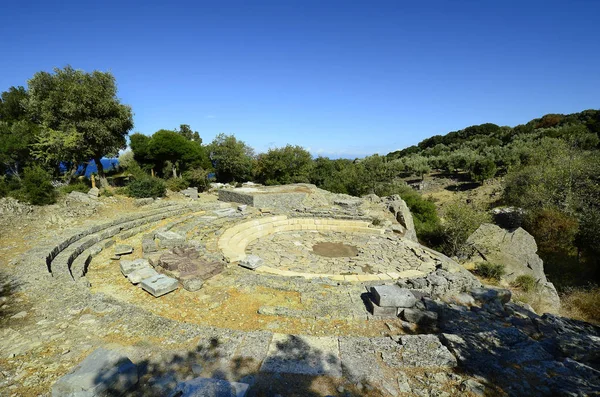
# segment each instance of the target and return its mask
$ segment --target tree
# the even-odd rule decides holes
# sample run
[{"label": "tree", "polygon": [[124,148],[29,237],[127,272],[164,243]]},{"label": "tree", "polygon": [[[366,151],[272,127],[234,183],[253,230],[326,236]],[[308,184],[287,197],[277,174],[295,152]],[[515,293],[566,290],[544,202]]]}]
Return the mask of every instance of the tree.
[{"label": "tree", "polygon": [[481,183],[488,179],[492,178],[496,175],[497,169],[495,164],[493,160],[487,157],[483,157],[477,159],[474,163],[470,173],[473,180]]},{"label": "tree", "polygon": [[484,211],[479,210],[470,205],[464,203],[460,201],[455,201],[446,207],[443,218],[442,229],[443,230],[444,246],[443,252],[449,256],[458,255],[461,253],[468,238],[482,223],[490,222],[491,218],[489,214]]},{"label": "tree", "polygon": [[[28,83],[29,91],[28,110],[32,119],[41,125],[42,143],[47,136],[56,133],[74,133],[80,136],[78,147],[67,147],[70,152],[69,157],[80,163],[85,162],[91,158],[95,161],[100,175],[103,175],[103,168],[100,161],[102,157],[115,154],[126,147],[126,136],[133,127],[132,109],[128,106],[121,104],[116,95],[117,90],[114,76],[110,73],[97,71],[87,73],[68,66],[63,69],[55,68],[53,74],[46,72],[37,72]],[[42,149],[40,153],[50,153]]]},{"label": "tree", "polygon": [[206,156],[202,146],[187,139],[182,135],[175,131],[165,130],[160,130],[153,134],[148,144],[147,149],[150,156],[155,161],[155,165],[161,169],[169,162],[172,168],[173,177],[177,177],[177,169],[181,171],[198,166],[202,166],[205,161],[203,161]]},{"label": "tree", "polygon": [[226,135],[221,132],[212,142],[209,146],[210,158],[214,165],[217,181],[222,182],[243,181],[252,179],[254,160],[254,151],[242,141],[237,140],[233,135]]},{"label": "tree", "polygon": [[202,140],[199,135],[200,134],[196,131],[192,131],[192,130],[189,125],[185,124],[181,124],[178,133],[187,139],[187,140],[195,142],[199,144],[202,144]]},{"label": "tree", "polygon": [[302,147],[288,145],[282,148],[271,149],[266,153],[259,155],[257,161],[257,178],[260,182],[268,185],[297,183],[308,183],[310,180],[310,176],[313,165],[312,155]]}]

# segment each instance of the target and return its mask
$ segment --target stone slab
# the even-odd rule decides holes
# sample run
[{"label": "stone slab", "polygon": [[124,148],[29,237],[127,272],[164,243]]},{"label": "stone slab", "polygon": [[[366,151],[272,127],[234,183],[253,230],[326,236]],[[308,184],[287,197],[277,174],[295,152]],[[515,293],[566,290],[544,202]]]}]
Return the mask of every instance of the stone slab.
[{"label": "stone slab", "polygon": [[52,397],[59,397],[72,396],[83,397],[104,396],[109,395],[114,396],[125,395],[139,382],[138,373],[136,365],[131,362],[128,358],[117,351],[100,348],[93,352],[87,357],[68,374],[59,379],[52,387]]},{"label": "stone slab", "polygon": [[256,255],[247,255],[240,263],[239,265],[245,268],[247,268],[251,270],[255,270],[259,267],[262,266],[264,262],[263,259]]},{"label": "stone slab", "polygon": [[268,353],[261,367],[261,372],[280,373],[310,375],[325,375],[335,377],[342,377],[342,372],[341,361],[339,357],[339,348],[338,339],[334,337],[324,337],[302,336],[283,334],[274,334],[269,349]]},{"label": "stone slab", "polygon": [[146,279],[141,282],[141,286],[144,290],[156,297],[164,295],[177,289],[178,287],[178,282],[176,279],[168,277],[164,275],[159,274],[157,275]]},{"label": "stone slab", "polygon": [[146,279],[147,279],[155,276],[159,274],[149,265],[133,271],[127,275],[128,280],[133,284],[137,284],[141,282]]},{"label": "stone slab", "polygon": [[115,255],[123,255],[130,254],[132,253],[134,249],[132,246],[121,244],[115,246],[114,251]]},{"label": "stone slab", "polygon": [[180,246],[185,244],[185,237],[177,233],[170,231],[160,231],[155,234],[155,236],[159,241],[159,248],[171,248]]},{"label": "stone slab", "polygon": [[133,271],[138,270],[144,268],[150,267],[150,264],[148,260],[144,259],[129,260],[125,260],[121,259],[120,262],[120,269],[123,275],[126,276],[133,272]]},{"label": "stone slab", "polygon": [[169,396],[174,397],[245,397],[248,391],[249,385],[245,383],[235,382],[231,382],[223,380],[211,378],[197,378],[179,383]]},{"label": "stone slab", "polygon": [[397,285],[381,285],[379,286],[375,286],[370,288],[371,295],[373,296],[373,301],[378,305],[382,307],[400,307],[409,308],[414,306],[417,300],[410,290],[402,288]]},{"label": "stone slab", "polygon": [[395,307],[381,307],[377,305],[377,304],[373,302],[371,294],[367,294],[365,301],[366,306],[368,311],[375,316],[379,317],[392,318],[396,318],[399,310]]}]

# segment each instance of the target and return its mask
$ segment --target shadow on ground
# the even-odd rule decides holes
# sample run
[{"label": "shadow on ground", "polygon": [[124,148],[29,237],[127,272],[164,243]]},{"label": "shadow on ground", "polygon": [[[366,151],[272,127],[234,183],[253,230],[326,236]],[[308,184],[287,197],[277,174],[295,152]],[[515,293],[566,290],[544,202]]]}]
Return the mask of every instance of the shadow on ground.
[{"label": "shadow on ground", "polygon": [[[324,352],[308,343],[301,337],[288,335],[285,339],[276,343],[277,351],[265,359],[262,365],[266,367],[261,370],[261,362],[249,357],[227,355],[227,346],[223,345],[219,338],[212,338],[206,343],[200,343],[195,350],[182,355],[176,354],[166,361],[156,360],[145,360],[137,363],[140,379],[137,387],[125,394],[129,396],[178,396],[172,393],[179,383],[199,377],[246,383],[250,385],[246,397],[265,396],[305,397],[336,396],[388,396],[370,383],[348,384],[341,376],[330,376],[338,370],[343,371],[338,357]],[[123,396],[123,390],[119,387],[112,387],[104,393],[108,396]],[[106,383],[107,379],[105,374],[99,374],[95,380],[96,384]],[[343,368],[345,376],[351,369]],[[215,392],[214,396],[226,396],[229,394],[219,394]],[[269,369],[275,369],[281,372],[270,372]],[[304,373],[290,373],[292,371]]]},{"label": "shadow on ground", "polygon": [[6,274],[0,271],[0,328],[3,328],[8,319],[19,312],[19,308],[15,305],[12,298],[15,293],[19,290],[20,284]]}]

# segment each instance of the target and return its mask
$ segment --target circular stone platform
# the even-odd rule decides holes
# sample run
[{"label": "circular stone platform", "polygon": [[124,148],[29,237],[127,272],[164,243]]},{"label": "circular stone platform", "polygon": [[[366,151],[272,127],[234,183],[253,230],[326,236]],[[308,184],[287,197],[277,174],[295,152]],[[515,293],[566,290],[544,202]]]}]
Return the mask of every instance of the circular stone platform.
[{"label": "circular stone platform", "polygon": [[[283,270],[306,273],[348,275],[370,275],[411,270],[427,272],[435,269],[435,263],[434,258],[428,257],[424,260],[420,259],[425,253],[407,245],[401,239],[390,237],[356,233],[347,233],[331,231],[298,231],[294,232],[281,232],[258,239],[247,247],[247,253],[260,256],[267,266]],[[339,244],[340,241],[347,246],[357,247],[355,256],[344,255],[337,257],[329,257],[320,255],[314,252],[313,247],[325,244]]]}]

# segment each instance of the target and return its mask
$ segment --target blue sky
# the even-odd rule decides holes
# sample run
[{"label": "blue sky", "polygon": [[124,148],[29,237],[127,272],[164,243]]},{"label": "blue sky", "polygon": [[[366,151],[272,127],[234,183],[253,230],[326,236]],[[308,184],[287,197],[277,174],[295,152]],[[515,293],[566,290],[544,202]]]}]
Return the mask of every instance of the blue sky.
[{"label": "blue sky", "polygon": [[111,71],[116,77],[122,102],[133,106],[135,130],[149,135],[158,129],[190,124],[208,142],[218,133],[234,134],[260,152],[289,143],[304,146],[314,154],[349,157],[388,152],[418,143],[423,138],[486,122],[512,126],[547,113],[568,113],[600,107],[599,1],[480,1],[346,1],[324,0],[144,2],[112,1],[85,2],[67,0],[59,2],[37,1],[5,2],[0,8],[0,91],[14,85],[25,85],[35,72],[70,65],[77,69]]}]

